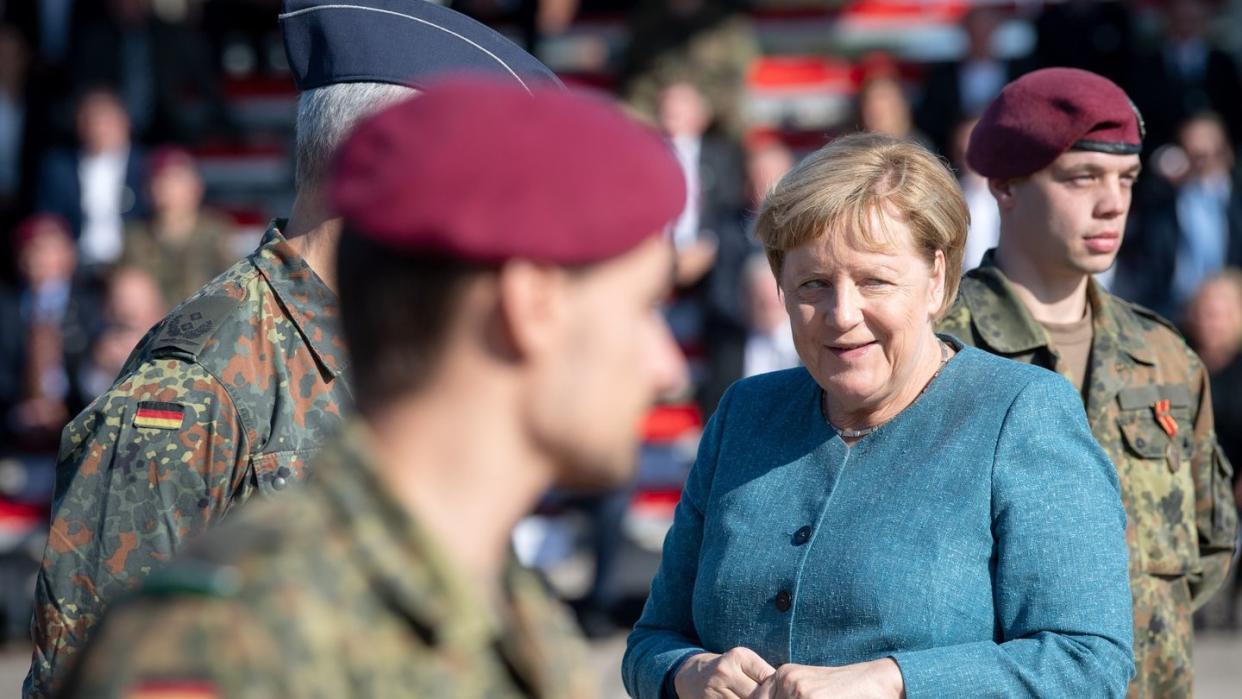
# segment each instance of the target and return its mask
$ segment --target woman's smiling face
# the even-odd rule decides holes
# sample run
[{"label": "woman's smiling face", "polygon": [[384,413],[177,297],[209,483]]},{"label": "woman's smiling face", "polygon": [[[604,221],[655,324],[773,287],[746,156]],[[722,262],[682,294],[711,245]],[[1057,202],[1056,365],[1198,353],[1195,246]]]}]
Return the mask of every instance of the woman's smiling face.
[{"label": "woman's smiling face", "polygon": [[945,296],[945,258],[939,251],[931,264],[915,245],[913,235],[904,221],[880,212],[870,217],[886,234],[865,237],[887,239],[884,250],[864,250],[848,240],[864,237],[831,233],[785,252],[779,281],[792,322],[794,342],[801,360],[826,393],[832,410],[850,414],[885,414],[897,412],[914,399],[923,384],[912,385],[935,346],[932,324]]}]

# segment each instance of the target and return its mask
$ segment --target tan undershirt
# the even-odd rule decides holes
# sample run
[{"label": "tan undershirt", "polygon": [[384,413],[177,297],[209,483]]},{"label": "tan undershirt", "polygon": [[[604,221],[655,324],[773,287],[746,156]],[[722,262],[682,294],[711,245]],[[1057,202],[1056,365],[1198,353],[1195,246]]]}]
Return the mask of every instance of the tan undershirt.
[{"label": "tan undershirt", "polygon": [[1071,323],[1041,323],[1048,334],[1053,348],[1059,356],[1058,371],[1068,372],[1070,380],[1081,394],[1088,369],[1093,336],[1092,313],[1089,303],[1082,319]]}]

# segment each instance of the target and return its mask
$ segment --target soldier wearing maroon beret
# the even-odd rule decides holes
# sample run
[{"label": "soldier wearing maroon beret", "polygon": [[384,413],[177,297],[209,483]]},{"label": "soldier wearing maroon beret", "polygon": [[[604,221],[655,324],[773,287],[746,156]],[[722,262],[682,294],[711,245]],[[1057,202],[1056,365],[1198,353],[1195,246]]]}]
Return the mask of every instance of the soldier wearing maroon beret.
[{"label": "soldier wearing maroon beret", "polygon": [[257,503],[203,539],[171,567],[153,575],[135,599],[114,609],[83,659],[73,690],[84,696],[164,696],[296,696],[591,697],[600,689],[570,618],[509,555],[510,530],[548,487],[613,488],[633,475],[637,444],[636,423],[655,396],[681,383],[685,367],[657,309],[672,283],[672,252],[664,232],[684,204],[682,172],[660,138],[599,97],[475,79],[447,82],[368,120],[344,143],[327,189],[344,225],[337,266],[345,340],[352,357],[358,418],[327,447],[315,464],[315,478],[285,498]]},{"label": "soldier wearing maroon beret", "polygon": [[321,445],[353,411],[351,376],[340,329],[334,254],[342,220],[330,211],[325,188],[330,163],[338,145],[361,118],[416,92],[446,73],[471,72],[494,76],[522,90],[560,83],[545,65],[493,30],[457,12],[427,0],[284,0],[279,18],[292,77],[300,92],[296,117],[295,196],[288,218],[273,220],[255,251],[197,290],[151,330],[133,352],[113,385],[70,422],[62,434],[54,508],[48,541],[35,589],[32,662],[22,695],[38,698],[54,694],[107,606],[136,587],[191,540],[251,498],[279,498],[311,474],[308,465]]},{"label": "soldier wearing maroon beret", "polygon": [[1231,467],[1216,442],[1206,370],[1171,324],[1151,311],[1110,295],[1093,277],[1111,269],[1123,238],[1144,132],[1142,118],[1124,92],[1109,80],[1081,69],[1050,68],[1031,73],[1009,84],[985,111],[970,138],[967,163],[987,178],[1001,214],[1000,244],[963,278],[957,302],[939,327],[968,343],[1007,357],[1057,371],[1079,388],[1094,435],[1116,465],[1126,512],[1137,672],[1129,689],[1129,697],[1188,697],[1192,689],[1192,614],[1220,587],[1227,574],[1237,522],[1230,482]]}]

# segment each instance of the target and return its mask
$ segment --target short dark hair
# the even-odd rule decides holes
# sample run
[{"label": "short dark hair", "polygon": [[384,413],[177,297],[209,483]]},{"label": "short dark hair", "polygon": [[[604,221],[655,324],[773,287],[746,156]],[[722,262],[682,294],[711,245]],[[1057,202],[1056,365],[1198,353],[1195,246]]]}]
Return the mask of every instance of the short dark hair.
[{"label": "short dark hair", "polygon": [[344,338],[351,357],[350,363],[356,403],[364,414],[425,386],[441,356],[448,331],[463,294],[470,283],[481,275],[496,271],[494,267],[447,257],[396,252],[352,231],[347,225],[340,240],[337,261],[337,273]]}]

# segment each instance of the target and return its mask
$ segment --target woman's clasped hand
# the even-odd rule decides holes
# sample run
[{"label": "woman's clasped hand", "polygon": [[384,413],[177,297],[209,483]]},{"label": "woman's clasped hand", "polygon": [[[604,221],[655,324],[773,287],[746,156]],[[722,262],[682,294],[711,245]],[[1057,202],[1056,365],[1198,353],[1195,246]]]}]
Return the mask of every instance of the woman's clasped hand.
[{"label": "woman's clasped hand", "polygon": [[773,699],[812,699],[820,697],[839,699],[864,698],[902,698],[905,694],[899,667],[890,657],[838,667],[824,667],[791,663],[774,668],[753,651],[743,647],[736,647],[722,654],[702,653],[687,659],[678,670],[674,683],[678,697]]}]

